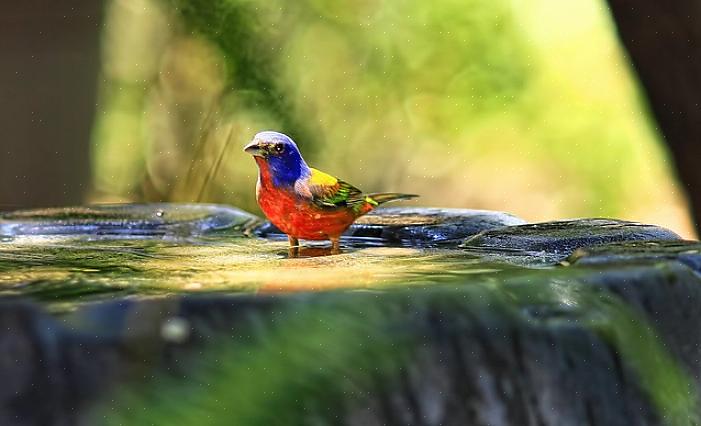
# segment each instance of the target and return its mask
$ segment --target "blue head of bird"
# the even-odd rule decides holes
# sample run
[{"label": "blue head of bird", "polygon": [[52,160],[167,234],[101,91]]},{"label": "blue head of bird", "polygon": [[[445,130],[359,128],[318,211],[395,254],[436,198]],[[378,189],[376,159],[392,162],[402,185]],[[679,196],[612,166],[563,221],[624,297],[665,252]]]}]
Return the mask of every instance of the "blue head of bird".
[{"label": "blue head of bird", "polygon": [[268,167],[275,186],[292,186],[300,177],[309,173],[309,169],[301,155],[298,148],[293,140],[288,135],[273,131],[266,131],[256,134],[252,141],[244,147],[244,152],[248,153],[254,156],[261,168],[261,162]]}]

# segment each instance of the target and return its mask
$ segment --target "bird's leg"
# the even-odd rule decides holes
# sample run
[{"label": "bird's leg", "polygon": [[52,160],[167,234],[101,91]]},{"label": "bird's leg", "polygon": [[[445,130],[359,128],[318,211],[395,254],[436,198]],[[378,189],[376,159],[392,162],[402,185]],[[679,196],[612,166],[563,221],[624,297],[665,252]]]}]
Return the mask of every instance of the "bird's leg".
[{"label": "bird's leg", "polygon": [[334,254],[339,254],[341,253],[340,244],[340,237],[330,237],[331,245],[331,253]]},{"label": "bird's leg", "polygon": [[288,248],[289,257],[297,257],[299,253],[299,240],[296,238],[288,235],[289,249]]}]

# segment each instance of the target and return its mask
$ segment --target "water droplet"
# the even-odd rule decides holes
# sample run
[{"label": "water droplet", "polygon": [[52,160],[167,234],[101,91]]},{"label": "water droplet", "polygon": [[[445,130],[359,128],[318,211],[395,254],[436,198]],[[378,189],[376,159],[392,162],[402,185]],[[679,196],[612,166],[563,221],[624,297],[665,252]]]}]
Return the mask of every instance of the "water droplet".
[{"label": "water droplet", "polygon": [[189,338],[191,330],[189,322],[185,319],[181,317],[171,317],[162,324],[161,329],[161,337],[168,342],[177,343],[184,343]]}]

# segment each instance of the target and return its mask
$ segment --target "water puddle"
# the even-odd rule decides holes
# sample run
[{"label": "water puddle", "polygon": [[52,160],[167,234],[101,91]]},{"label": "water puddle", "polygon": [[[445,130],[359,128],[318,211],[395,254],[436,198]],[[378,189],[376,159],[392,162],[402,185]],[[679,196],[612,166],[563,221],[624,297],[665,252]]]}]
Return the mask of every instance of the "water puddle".
[{"label": "water puddle", "polygon": [[[496,274],[516,267],[483,260],[473,252],[437,244],[410,246],[403,244],[388,245],[382,238],[369,236],[344,236],[342,254],[332,254],[327,242],[306,242],[295,258],[289,256],[287,239],[281,236],[256,237],[255,227],[262,221],[240,210],[218,206],[196,205],[157,205],[109,206],[44,210],[6,214],[0,222],[0,294],[28,296],[59,309],[68,309],[81,303],[120,296],[149,297],[183,293],[268,293],[305,291],[383,289],[399,286],[426,285],[456,281],[464,282],[466,276]],[[436,215],[431,218],[431,239],[436,235]]]}]

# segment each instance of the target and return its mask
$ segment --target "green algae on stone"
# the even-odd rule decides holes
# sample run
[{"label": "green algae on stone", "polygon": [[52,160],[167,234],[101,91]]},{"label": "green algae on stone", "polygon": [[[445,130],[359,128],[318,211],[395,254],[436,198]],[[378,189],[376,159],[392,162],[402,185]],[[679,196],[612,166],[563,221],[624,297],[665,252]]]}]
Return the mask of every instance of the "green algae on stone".
[{"label": "green algae on stone", "polygon": [[698,425],[700,420],[699,413],[699,394],[689,374],[669,352],[653,328],[644,322],[627,307],[604,304],[601,309],[609,316],[606,322],[596,319],[591,320],[588,325],[598,332],[602,337],[612,345],[628,367],[634,370],[643,388],[652,401],[664,425],[673,426]]},{"label": "green algae on stone", "polygon": [[568,263],[582,266],[593,265],[605,265],[622,267],[626,264],[641,264],[659,262],[667,260],[676,260],[697,272],[701,272],[701,244],[697,241],[666,241],[635,241],[609,244],[593,247],[579,249],[566,259]]},{"label": "green algae on stone", "polygon": [[578,306],[586,314],[580,318],[584,326],[594,331],[610,344],[627,368],[631,368],[635,373],[640,385],[650,398],[662,420],[662,424],[670,426],[693,425],[699,424],[699,394],[689,373],[669,351],[664,340],[656,329],[626,302],[611,294],[598,291],[589,284],[576,284],[556,280],[549,291],[538,292],[538,296],[555,302],[559,300],[569,306]]},{"label": "green algae on stone", "polygon": [[[626,389],[627,398],[637,398],[630,388],[639,387],[652,404],[657,421],[645,424],[694,425],[697,418],[697,394],[686,372],[668,352],[647,321],[618,298],[567,278],[564,274],[550,278],[542,271],[534,271],[499,283],[489,279],[460,287],[445,285],[427,289],[404,290],[382,294],[327,294],[283,304],[252,330],[238,329],[230,343],[217,343],[191,375],[180,381],[166,376],[157,377],[144,389],[127,391],[118,398],[120,409],[100,412],[108,424],[176,423],[184,425],[277,425],[291,422],[323,424],[400,421],[402,415],[433,415],[437,425],[453,410],[465,410],[452,405],[452,398],[462,398],[449,392],[431,395],[410,384],[423,382],[425,370],[442,377],[441,368],[456,368],[448,354],[454,345],[476,351],[500,347],[520,335],[515,354],[485,353],[485,357],[500,358],[495,370],[478,370],[484,387],[498,381],[529,380],[526,374],[539,356],[556,359],[576,349],[576,340],[552,340],[554,336],[585,335],[602,354],[590,359],[588,366]],[[587,398],[622,398],[622,389],[601,389],[585,383],[594,371],[578,370],[571,396],[582,405]],[[555,364],[534,371],[565,383],[569,371]],[[410,413],[394,412],[391,404],[383,409],[378,406],[398,398],[415,399]],[[540,413],[552,421],[564,413],[574,413],[569,402]],[[601,356],[613,358],[613,365],[620,363],[619,371],[604,370]],[[499,409],[515,409],[508,404],[531,403],[511,401],[506,393]],[[563,393],[567,388],[538,390],[544,399],[552,391]],[[594,411],[594,419],[610,419],[611,413]],[[483,425],[485,418],[478,414],[470,424]],[[470,357],[460,360],[468,370],[474,366]],[[517,385],[499,382],[505,390]],[[454,370],[448,380],[458,380]],[[463,372],[460,380],[471,380]],[[459,344],[452,339],[468,339]],[[633,410],[632,416],[645,415]]]},{"label": "green algae on stone", "polygon": [[[372,386],[375,375],[379,372],[389,380],[398,375],[403,357],[407,354],[407,342],[413,338],[408,332],[390,333],[377,326],[382,319],[380,312],[372,307],[365,311],[363,321],[358,321],[354,311],[345,302],[323,306],[303,309],[299,312],[288,309],[268,320],[279,325],[265,330],[258,329],[263,341],[259,344],[221,344],[206,354],[199,370],[185,381],[163,377],[155,379],[144,392],[122,392],[120,406],[125,408],[105,415],[105,424],[141,424],[146,421],[162,424],[203,425],[284,425],[296,423],[331,421],[349,401],[364,398],[363,390]],[[338,382],[341,377],[350,378],[349,383]],[[182,401],[176,405],[171,401]]]}]

